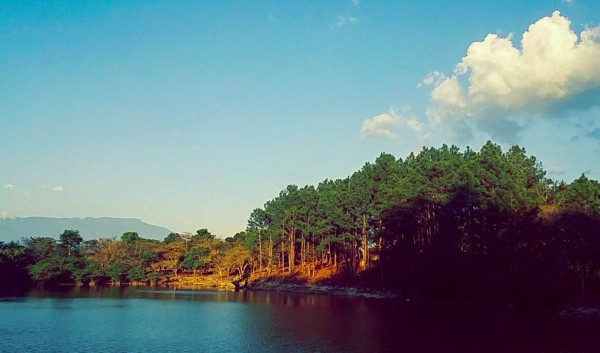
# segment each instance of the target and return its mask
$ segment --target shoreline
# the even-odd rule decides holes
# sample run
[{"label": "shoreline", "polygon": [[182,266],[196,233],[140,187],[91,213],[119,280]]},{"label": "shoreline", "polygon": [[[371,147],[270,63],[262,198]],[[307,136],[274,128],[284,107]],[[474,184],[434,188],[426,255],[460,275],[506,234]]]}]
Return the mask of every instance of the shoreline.
[{"label": "shoreline", "polygon": [[303,284],[281,283],[273,281],[269,281],[267,282],[257,282],[249,284],[246,290],[253,291],[268,291],[279,292],[324,295],[340,297],[359,298],[386,299],[393,299],[400,298],[399,294],[367,288],[361,288],[341,286],[337,286],[313,284]]},{"label": "shoreline", "polygon": [[[238,290],[257,291],[265,291],[322,295],[331,296],[353,298],[361,298],[384,299],[400,298],[399,294],[389,291],[372,288],[341,284],[324,284],[308,281],[298,281],[298,277],[293,280],[288,277],[276,277],[258,276],[250,279],[245,283],[239,283]],[[211,288],[217,290],[237,291],[233,278],[223,278],[216,276],[200,276],[189,275],[185,276],[180,276],[176,279],[172,278],[168,285],[180,287],[198,287]]]},{"label": "shoreline", "polygon": [[[240,286],[237,290],[244,291],[265,291],[322,295],[330,296],[354,298],[391,299],[401,297],[397,293],[371,288],[367,288],[352,286],[322,284],[306,282],[307,283],[291,283],[285,280],[269,279],[263,277],[249,280],[246,284]],[[179,276],[176,280],[172,278],[168,286],[175,286],[179,288],[204,288],[216,290],[237,291],[231,278],[224,279],[213,276],[202,277],[200,276]]]}]

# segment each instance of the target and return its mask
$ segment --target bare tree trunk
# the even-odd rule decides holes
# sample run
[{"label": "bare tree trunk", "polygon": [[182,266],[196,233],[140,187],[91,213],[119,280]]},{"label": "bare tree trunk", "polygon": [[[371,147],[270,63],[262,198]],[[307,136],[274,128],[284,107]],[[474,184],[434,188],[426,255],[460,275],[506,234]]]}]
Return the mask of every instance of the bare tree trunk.
[{"label": "bare tree trunk", "polygon": [[302,236],[301,243],[301,251],[300,256],[301,254],[301,269],[304,274],[305,268],[305,238],[306,237]]},{"label": "bare tree trunk", "polygon": [[288,265],[289,271],[290,273],[294,271],[295,255],[295,229],[292,225],[292,229],[289,237],[290,241],[288,257],[289,264]]},{"label": "bare tree trunk", "polygon": [[280,269],[283,270],[285,269],[285,263],[284,255],[285,257],[284,250],[284,245],[282,241],[282,244],[280,246],[281,251],[280,256],[279,263],[280,261]]},{"label": "bare tree trunk", "polygon": [[369,253],[368,244],[367,229],[366,214],[363,214],[362,221],[362,240],[364,256],[363,260],[364,262],[364,268],[365,270],[369,268]]},{"label": "bare tree trunk", "polygon": [[280,266],[282,271],[285,270],[285,228],[282,228],[282,232],[281,245],[281,261]]},{"label": "bare tree trunk", "polygon": [[259,271],[262,272],[262,239],[261,228],[259,228],[258,240],[259,246]]},{"label": "bare tree trunk", "polygon": [[355,234],[354,240],[352,242],[351,261],[352,270],[352,274],[355,275],[356,274],[357,264],[356,262],[358,253],[358,243],[356,239],[357,237]]},{"label": "bare tree trunk", "polygon": [[271,271],[273,259],[273,241],[272,236],[269,236],[269,251],[268,249],[269,255],[268,264],[269,268],[269,272]]}]

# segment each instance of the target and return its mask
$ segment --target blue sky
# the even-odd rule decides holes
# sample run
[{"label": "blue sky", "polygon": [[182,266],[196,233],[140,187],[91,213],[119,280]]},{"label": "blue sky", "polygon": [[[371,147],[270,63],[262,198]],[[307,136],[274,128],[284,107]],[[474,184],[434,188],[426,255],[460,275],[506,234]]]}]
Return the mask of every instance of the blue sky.
[{"label": "blue sky", "polygon": [[570,181],[583,173],[597,180],[600,170],[600,2],[592,0],[559,1],[340,1],[229,1],[177,2],[143,1],[63,2],[0,1],[0,216],[5,217],[41,216],[62,217],[134,217],[181,232],[205,228],[225,237],[244,229],[249,213],[290,184],[315,184],[326,178],[343,178],[385,151],[402,158],[424,145],[439,146],[443,143],[479,148],[489,138],[506,147],[517,143],[539,159],[552,178]]}]

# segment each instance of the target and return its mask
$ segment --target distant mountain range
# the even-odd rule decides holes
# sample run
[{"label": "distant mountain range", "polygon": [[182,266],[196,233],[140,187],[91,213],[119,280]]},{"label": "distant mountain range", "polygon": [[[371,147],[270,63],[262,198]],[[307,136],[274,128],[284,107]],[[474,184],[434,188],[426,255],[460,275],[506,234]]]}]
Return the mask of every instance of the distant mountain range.
[{"label": "distant mountain range", "polygon": [[131,231],[136,232],[142,237],[163,240],[171,231],[166,228],[149,224],[134,218],[112,218],[108,217],[96,218],[59,218],[37,217],[26,217],[24,218],[0,218],[0,241],[5,241],[19,240],[24,237],[30,237],[47,236],[57,239],[62,232],[67,229],[79,230],[84,240],[112,237],[117,236],[118,239],[123,233]]}]

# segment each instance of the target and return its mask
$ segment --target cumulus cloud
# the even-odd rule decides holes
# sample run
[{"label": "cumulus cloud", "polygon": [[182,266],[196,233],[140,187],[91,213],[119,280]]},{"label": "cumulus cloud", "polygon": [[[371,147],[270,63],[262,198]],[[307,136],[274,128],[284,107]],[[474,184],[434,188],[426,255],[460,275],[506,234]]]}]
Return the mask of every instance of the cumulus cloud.
[{"label": "cumulus cloud", "polygon": [[600,104],[600,27],[587,28],[578,35],[571,29],[571,22],[556,10],[551,16],[542,18],[530,26],[522,36],[520,49],[514,45],[512,36],[502,37],[489,33],[482,42],[473,42],[468,48],[466,56],[456,65],[453,75],[447,78],[441,72],[431,72],[420,85],[434,85],[431,95],[432,103],[426,112],[432,125],[447,121],[471,120],[481,129],[487,132],[499,127],[504,130],[495,132],[507,137],[519,132],[521,126],[515,120],[519,114],[536,115],[555,115],[560,109],[571,110],[584,109]]},{"label": "cumulus cloud", "polygon": [[9,184],[11,183],[3,185],[3,188],[8,189],[14,189],[15,187],[15,185],[13,184]]},{"label": "cumulus cloud", "polygon": [[437,71],[434,71],[427,74],[427,76],[416,86],[421,87],[427,85],[433,85],[437,86],[447,79],[447,76],[441,72]]},{"label": "cumulus cloud", "polygon": [[361,130],[361,136],[364,138],[381,138],[394,139],[400,136],[394,131],[396,126],[400,124],[400,120],[398,117],[394,116],[389,113],[384,113],[369,119],[367,119],[363,122]]},{"label": "cumulus cloud", "polygon": [[355,7],[360,8],[360,0],[350,0],[354,6],[357,6]]},{"label": "cumulus cloud", "polygon": [[361,134],[362,138],[379,139],[391,139],[395,140],[402,139],[402,140],[413,139],[423,140],[427,138],[428,134],[424,123],[413,116],[404,116],[397,113],[394,108],[390,108],[389,111],[371,118],[365,120],[362,125],[361,130]]},{"label": "cumulus cloud", "polygon": [[61,193],[65,192],[64,187],[62,185],[58,185],[51,188],[52,191],[57,193]]}]

